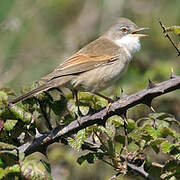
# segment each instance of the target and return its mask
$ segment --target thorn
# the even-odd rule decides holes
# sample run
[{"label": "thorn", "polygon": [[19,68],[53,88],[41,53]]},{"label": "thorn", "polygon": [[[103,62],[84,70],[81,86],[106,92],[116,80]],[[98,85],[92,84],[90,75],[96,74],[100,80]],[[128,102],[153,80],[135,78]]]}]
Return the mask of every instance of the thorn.
[{"label": "thorn", "polygon": [[29,135],[29,139],[28,142],[32,142],[36,136],[37,135],[34,136],[29,132],[26,133]]},{"label": "thorn", "polygon": [[79,125],[80,127],[81,125],[81,120],[80,122],[81,118],[78,114],[77,121]]},{"label": "thorn", "polygon": [[171,72],[170,79],[176,78],[176,76],[174,72],[173,68],[171,68]]},{"label": "thorn", "polygon": [[87,114],[88,115],[92,114],[96,112],[95,109],[93,109],[90,105],[89,110]]},{"label": "thorn", "polygon": [[[35,128],[35,137],[37,138],[41,136],[42,134],[37,130],[39,129]],[[32,136],[32,135],[31,134],[31,136]]]},{"label": "thorn", "polygon": [[124,91],[121,87],[121,98],[124,98],[128,96],[125,92],[124,94]]},{"label": "thorn", "polygon": [[155,87],[156,85],[156,83],[152,82],[149,78],[148,81],[148,85],[147,89],[150,89]]},{"label": "thorn", "polygon": [[143,161],[142,165],[141,166],[144,170],[144,166],[146,162],[146,161]]},{"label": "thorn", "polygon": [[109,113],[110,108],[112,104],[113,103],[108,103],[106,107],[107,114],[108,113]]},{"label": "thorn", "polygon": [[152,106],[151,104],[150,109],[155,113],[156,112]]},{"label": "thorn", "polygon": [[127,111],[125,110],[120,114],[119,114],[122,119],[127,123]]}]

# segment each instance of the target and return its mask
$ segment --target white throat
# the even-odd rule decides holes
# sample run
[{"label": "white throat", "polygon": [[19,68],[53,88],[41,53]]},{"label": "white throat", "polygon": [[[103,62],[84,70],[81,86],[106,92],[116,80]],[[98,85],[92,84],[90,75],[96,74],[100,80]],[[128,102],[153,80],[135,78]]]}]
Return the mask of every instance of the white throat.
[{"label": "white throat", "polygon": [[131,35],[133,34],[129,34],[125,36],[120,39],[116,40],[115,42],[119,47],[123,47],[130,57],[132,57],[135,52],[140,50],[141,46],[140,41],[138,37]]}]

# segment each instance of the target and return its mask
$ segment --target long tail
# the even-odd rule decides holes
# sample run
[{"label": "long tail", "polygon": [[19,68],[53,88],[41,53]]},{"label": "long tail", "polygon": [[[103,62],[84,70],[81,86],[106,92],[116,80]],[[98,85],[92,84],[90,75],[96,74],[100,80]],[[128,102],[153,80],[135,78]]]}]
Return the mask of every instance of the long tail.
[{"label": "long tail", "polygon": [[50,87],[46,84],[44,84],[40,86],[35,89],[33,89],[33,90],[26,93],[14,99],[12,99],[11,102],[10,100],[8,104],[15,104],[20,101],[24,100],[33,95],[44,90],[50,89],[48,88]]}]

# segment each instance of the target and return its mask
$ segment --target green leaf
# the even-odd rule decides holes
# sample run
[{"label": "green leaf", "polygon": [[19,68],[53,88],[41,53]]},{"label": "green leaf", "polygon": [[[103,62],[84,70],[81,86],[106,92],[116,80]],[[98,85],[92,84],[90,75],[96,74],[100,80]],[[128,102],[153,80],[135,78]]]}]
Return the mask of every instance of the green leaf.
[{"label": "green leaf", "polygon": [[0,168],[4,166],[5,165],[2,159],[0,157]]},{"label": "green leaf", "polygon": [[9,108],[11,113],[17,118],[15,119],[20,119],[24,122],[29,124],[33,118],[32,114],[28,112],[25,111],[25,110],[18,106],[15,105]]},{"label": "green leaf", "polygon": [[180,35],[180,26],[171,26],[167,28],[166,29],[167,32],[172,32],[176,34],[176,35]]},{"label": "green leaf", "polygon": [[169,153],[171,151],[171,147],[172,145],[167,141],[163,142],[162,142],[160,146],[161,146],[161,149],[163,153]]},{"label": "green leaf", "polygon": [[8,173],[15,173],[20,172],[20,168],[19,164],[15,164],[15,165],[9,167],[8,169]]},{"label": "green leaf", "polygon": [[41,160],[42,163],[46,169],[47,170],[48,180],[53,180],[51,174],[51,169],[50,164],[43,160]]},{"label": "green leaf", "polygon": [[138,142],[139,140],[140,142],[141,136],[141,135],[139,131],[132,131],[134,132],[130,132],[128,135],[128,137],[132,138],[133,140]]},{"label": "green leaf", "polygon": [[161,178],[166,180],[170,180],[171,178],[174,179],[178,179],[176,180],[180,179],[180,161],[175,160],[171,160],[167,162],[162,170],[162,173]]},{"label": "green leaf", "polygon": [[7,167],[4,169],[0,168],[0,179],[4,178],[5,177],[10,173],[20,173],[20,168],[19,164],[16,164],[9,167]]},{"label": "green leaf", "polygon": [[157,153],[159,153],[160,150],[159,145],[166,140],[162,138],[158,138],[154,140],[150,140],[152,141],[148,142],[148,146],[149,144],[153,150]]},{"label": "green leaf", "polygon": [[8,96],[4,91],[0,91],[0,105],[5,105],[6,104],[8,99]]},{"label": "green leaf", "polygon": [[5,124],[4,122],[4,127],[7,131],[11,131],[15,126],[18,121],[19,120],[6,120]]},{"label": "green leaf", "polygon": [[[52,179],[48,168],[46,168],[50,165],[47,165],[48,163],[47,159],[43,154],[36,152],[38,153],[34,153],[26,157],[21,163],[21,172],[26,179],[36,179],[41,180],[48,179]],[[46,161],[46,164],[45,163]]]},{"label": "green leaf", "polygon": [[151,146],[155,146],[159,145],[165,141],[166,140],[162,138],[158,138],[154,140],[151,140],[148,144]]},{"label": "green leaf", "polygon": [[149,117],[153,119],[155,119],[164,120],[164,119],[169,117],[173,118],[174,117],[170,114],[166,113],[153,113],[149,114]]},{"label": "green leaf", "polygon": [[73,147],[75,150],[79,151],[83,143],[86,138],[86,131],[87,130],[83,129],[77,132],[79,133],[76,134],[76,138],[74,139],[69,137],[68,140],[69,145]]},{"label": "green leaf", "polygon": [[156,120],[156,125],[158,128],[169,127],[170,125],[170,123],[165,121],[166,120]]},{"label": "green leaf", "polygon": [[177,143],[172,144],[172,145],[170,153],[174,158],[175,159],[179,160],[180,162],[180,143],[179,142]]},{"label": "green leaf", "polygon": [[113,140],[113,139],[115,135],[115,131],[116,133],[114,125],[107,121],[106,124],[106,126],[105,131],[110,139]]},{"label": "green leaf", "polygon": [[112,124],[117,128],[123,126],[124,122],[123,119],[118,116],[113,116],[109,118]]},{"label": "green leaf", "polygon": [[180,136],[176,131],[172,129],[167,127],[164,127],[159,129],[160,131],[161,137],[166,138],[167,136],[171,136],[177,138],[179,138]]},{"label": "green leaf", "polygon": [[86,162],[86,156],[82,156],[77,159],[77,163],[81,165],[85,160]]},{"label": "green leaf", "polygon": [[51,101],[48,103],[50,107],[51,107],[53,111],[56,115],[60,115],[64,110],[66,106],[67,102],[65,98],[64,98],[62,95],[60,100],[52,101]]},{"label": "green leaf", "polygon": [[102,159],[103,157],[103,153],[89,153],[85,155],[78,158],[77,161],[80,165],[85,161],[86,161],[91,164],[94,163],[95,160],[98,159]]},{"label": "green leaf", "polygon": [[160,135],[160,133],[158,129],[156,129],[149,125],[146,125],[143,129],[151,136],[154,138],[158,138]]},{"label": "green leaf", "polygon": [[132,119],[128,119],[127,124],[127,128],[128,132],[130,132],[137,128],[136,124]]},{"label": "green leaf", "polygon": [[0,150],[4,150],[5,149],[6,150],[10,150],[17,149],[17,147],[13,145],[2,142],[0,142]]},{"label": "green leaf", "polygon": [[16,95],[14,91],[15,90],[13,90],[9,88],[1,88],[0,91],[1,91],[5,92],[8,96],[9,95],[15,96]]}]

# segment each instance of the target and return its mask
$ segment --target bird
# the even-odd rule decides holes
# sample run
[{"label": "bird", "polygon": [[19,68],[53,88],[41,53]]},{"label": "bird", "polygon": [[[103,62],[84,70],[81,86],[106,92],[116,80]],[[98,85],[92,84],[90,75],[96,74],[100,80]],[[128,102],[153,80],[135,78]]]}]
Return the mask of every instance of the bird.
[{"label": "bird", "polygon": [[41,85],[34,89],[16,98],[9,101],[9,104],[12,105],[17,103],[43,91],[58,87],[63,87],[71,89],[75,93],[77,102],[78,101],[77,94],[79,91],[88,92],[101,96],[109,101],[111,99],[99,93],[111,86],[117,81],[118,81],[124,72],[125,72],[135,53],[140,50],[141,46],[140,42],[140,38],[148,36],[145,34],[141,34],[140,32],[149,28],[139,27],[133,22],[127,18],[119,18],[115,24],[111,27],[104,33],[95,40],[86,45],[77,52],[62,63],[58,66],[51,72],[45,76],[41,78]]}]

